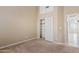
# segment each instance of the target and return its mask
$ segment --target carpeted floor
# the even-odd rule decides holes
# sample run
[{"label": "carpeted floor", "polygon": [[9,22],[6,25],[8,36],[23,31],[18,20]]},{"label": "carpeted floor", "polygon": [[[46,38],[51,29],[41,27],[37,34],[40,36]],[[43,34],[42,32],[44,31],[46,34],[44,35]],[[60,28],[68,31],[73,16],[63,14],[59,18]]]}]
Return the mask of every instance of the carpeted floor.
[{"label": "carpeted floor", "polygon": [[13,46],[6,48],[0,50],[1,53],[79,53],[79,48],[71,47],[64,45],[60,44],[56,44],[45,40],[35,39],[36,40],[31,40],[21,44],[14,46]]}]

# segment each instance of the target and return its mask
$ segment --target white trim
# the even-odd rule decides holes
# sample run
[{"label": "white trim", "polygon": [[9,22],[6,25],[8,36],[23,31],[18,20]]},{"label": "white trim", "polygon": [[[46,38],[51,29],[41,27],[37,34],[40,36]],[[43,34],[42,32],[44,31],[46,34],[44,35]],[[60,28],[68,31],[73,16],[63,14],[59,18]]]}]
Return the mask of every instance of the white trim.
[{"label": "white trim", "polygon": [[38,12],[37,23],[37,37],[40,38],[40,7],[38,7]]},{"label": "white trim", "polygon": [[64,14],[64,34],[65,40],[65,44],[67,44],[68,37],[67,34],[67,14]]},{"label": "white trim", "polygon": [[20,44],[31,40],[35,39],[37,38],[33,38],[31,39],[25,40],[14,43],[7,45],[0,47],[0,49],[2,49],[12,46]]}]

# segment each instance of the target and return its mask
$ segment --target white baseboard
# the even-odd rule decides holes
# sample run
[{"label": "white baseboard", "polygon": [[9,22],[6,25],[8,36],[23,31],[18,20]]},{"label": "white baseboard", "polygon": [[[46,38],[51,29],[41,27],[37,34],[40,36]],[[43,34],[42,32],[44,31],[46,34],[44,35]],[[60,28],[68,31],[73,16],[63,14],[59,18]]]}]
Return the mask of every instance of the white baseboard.
[{"label": "white baseboard", "polygon": [[37,38],[31,38],[33,39],[29,39],[21,41],[11,44],[4,46],[0,47],[0,50],[8,47],[13,46],[26,42]]}]

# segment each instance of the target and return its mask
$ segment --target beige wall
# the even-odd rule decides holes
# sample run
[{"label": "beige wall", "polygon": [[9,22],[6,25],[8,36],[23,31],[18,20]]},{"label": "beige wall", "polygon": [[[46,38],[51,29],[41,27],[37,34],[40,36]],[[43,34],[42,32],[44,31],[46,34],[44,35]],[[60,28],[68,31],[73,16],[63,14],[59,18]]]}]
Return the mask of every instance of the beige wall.
[{"label": "beige wall", "polygon": [[64,6],[64,14],[73,13],[79,13],[79,6]]},{"label": "beige wall", "polygon": [[54,36],[55,42],[60,43],[64,43],[65,42],[64,39],[64,7],[62,6],[55,6],[54,9],[53,13],[54,21]]},{"label": "beige wall", "polygon": [[0,46],[8,45],[9,44],[20,41],[27,40],[27,38],[30,39],[28,38],[33,38],[37,37],[37,7],[27,7],[29,6],[25,7],[14,7],[10,6],[12,7],[0,7]]},{"label": "beige wall", "polygon": [[57,9],[57,16],[56,14],[57,18],[57,26],[56,24],[57,28],[57,42],[60,43],[64,43],[65,42],[64,37],[64,7],[62,6],[58,6]]}]

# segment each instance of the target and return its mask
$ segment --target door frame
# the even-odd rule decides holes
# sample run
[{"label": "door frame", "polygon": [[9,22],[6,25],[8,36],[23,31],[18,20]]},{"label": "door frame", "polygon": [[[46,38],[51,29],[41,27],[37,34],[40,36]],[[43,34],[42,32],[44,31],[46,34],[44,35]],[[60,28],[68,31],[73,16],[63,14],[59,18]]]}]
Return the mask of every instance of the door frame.
[{"label": "door frame", "polygon": [[71,15],[71,16],[78,15],[79,15],[79,13],[67,13],[69,14],[64,14],[64,33],[65,37],[64,35],[65,39],[65,44],[68,45],[68,21],[67,17]]},{"label": "door frame", "polygon": [[[54,25],[54,21],[52,16],[46,16],[48,17],[40,18],[40,20],[43,19],[44,20],[48,18],[49,20],[49,17],[52,21],[53,25],[51,26],[53,26],[52,30],[53,28],[52,32],[53,32],[52,34],[53,38],[52,40],[54,41]],[[40,23],[40,22],[39,21],[39,23]],[[39,27],[40,27],[40,26],[39,25]],[[40,33],[40,30],[39,31]]]}]

